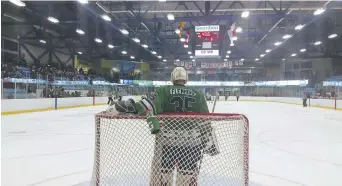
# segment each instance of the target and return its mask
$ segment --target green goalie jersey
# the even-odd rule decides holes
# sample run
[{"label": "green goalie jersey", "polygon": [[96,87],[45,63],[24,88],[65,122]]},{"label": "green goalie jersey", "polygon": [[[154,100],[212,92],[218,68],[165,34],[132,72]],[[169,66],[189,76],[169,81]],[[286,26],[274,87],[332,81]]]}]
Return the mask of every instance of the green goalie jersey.
[{"label": "green goalie jersey", "polygon": [[[155,114],[170,112],[194,112],[209,113],[208,107],[203,93],[198,90],[194,88],[190,87],[175,85],[164,86],[159,88],[155,91],[156,96],[152,104],[145,102],[143,107],[151,109],[150,105],[154,107],[153,110],[155,110]],[[138,111],[141,113],[143,112]]]}]

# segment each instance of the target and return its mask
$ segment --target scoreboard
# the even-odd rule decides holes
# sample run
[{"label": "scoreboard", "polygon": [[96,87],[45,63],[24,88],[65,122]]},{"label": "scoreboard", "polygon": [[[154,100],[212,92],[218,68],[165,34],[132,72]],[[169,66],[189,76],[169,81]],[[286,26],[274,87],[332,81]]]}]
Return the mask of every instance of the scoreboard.
[{"label": "scoreboard", "polygon": [[223,38],[221,38],[220,30],[220,26],[218,25],[208,25],[204,26],[195,26],[196,40],[195,54],[196,58],[218,58],[220,57],[220,53],[219,49]]}]

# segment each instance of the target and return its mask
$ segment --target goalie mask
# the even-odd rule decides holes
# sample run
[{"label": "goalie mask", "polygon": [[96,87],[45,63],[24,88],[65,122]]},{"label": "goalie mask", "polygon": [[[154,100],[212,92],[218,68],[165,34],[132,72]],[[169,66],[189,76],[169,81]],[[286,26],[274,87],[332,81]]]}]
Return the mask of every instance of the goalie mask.
[{"label": "goalie mask", "polygon": [[175,81],[180,80],[184,80],[185,82],[185,84],[188,80],[188,75],[186,71],[183,67],[177,67],[172,71],[171,76],[171,80],[174,85],[174,83]]}]

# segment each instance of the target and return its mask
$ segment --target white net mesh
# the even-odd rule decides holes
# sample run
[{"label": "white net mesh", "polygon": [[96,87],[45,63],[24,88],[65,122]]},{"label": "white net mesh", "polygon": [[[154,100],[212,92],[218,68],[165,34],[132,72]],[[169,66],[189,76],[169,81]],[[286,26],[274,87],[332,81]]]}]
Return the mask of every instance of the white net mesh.
[{"label": "white net mesh", "polygon": [[161,123],[161,130],[157,135],[152,135],[144,117],[132,115],[121,115],[115,116],[109,115],[104,112],[96,115],[96,133],[95,156],[92,185],[101,186],[195,186],[248,186],[248,121],[245,116],[236,114],[186,114],[158,115],[158,118]]}]

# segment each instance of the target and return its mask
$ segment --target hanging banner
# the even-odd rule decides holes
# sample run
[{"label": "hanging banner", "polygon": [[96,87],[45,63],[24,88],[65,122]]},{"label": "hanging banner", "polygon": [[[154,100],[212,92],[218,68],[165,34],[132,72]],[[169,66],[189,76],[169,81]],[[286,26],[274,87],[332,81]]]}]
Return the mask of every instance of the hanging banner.
[{"label": "hanging banner", "polygon": [[188,62],[180,61],[176,61],[175,60],[174,65],[188,68],[196,67],[196,62]]}]

